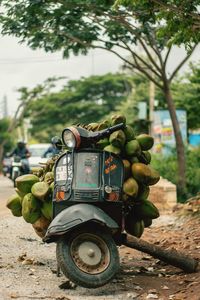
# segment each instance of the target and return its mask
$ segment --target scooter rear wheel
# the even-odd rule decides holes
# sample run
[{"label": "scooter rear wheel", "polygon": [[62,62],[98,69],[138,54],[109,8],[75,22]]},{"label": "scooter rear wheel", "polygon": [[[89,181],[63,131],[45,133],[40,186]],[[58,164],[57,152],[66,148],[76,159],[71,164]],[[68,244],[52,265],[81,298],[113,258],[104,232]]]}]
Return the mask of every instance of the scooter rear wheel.
[{"label": "scooter rear wheel", "polygon": [[101,229],[93,230],[95,229],[84,228],[86,229],[79,229],[75,230],[72,234],[64,239],[60,240],[57,244],[57,260],[59,265],[65,276],[78,285],[89,288],[96,288],[104,285],[110,281],[115,275],[119,269],[119,257],[117,248],[115,243],[110,234]]}]

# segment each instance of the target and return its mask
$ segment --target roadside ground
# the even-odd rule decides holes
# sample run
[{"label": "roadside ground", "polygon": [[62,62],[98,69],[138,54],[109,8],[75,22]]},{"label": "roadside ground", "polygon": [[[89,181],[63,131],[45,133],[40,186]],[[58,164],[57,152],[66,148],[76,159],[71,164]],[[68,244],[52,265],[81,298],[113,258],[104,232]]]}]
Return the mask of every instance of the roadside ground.
[{"label": "roadside ground", "polygon": [[[81,300],[85,299],[90,300],[118,300],[135,299],[142,300],[146,299],[173,300],[181,300],[185,299],[194,300],[200,300],[200,269],[195,273],[187,274],[180,270],[155,259],[144,253],[122,246],[119,249],[121,261],[121,270],[115,279],[104,287],[90,290],[85,288],[77,287],[70,283],[64,275],[57,277],[56,273],[55,244],[44,244],[41,240],[35,233],[31,225],[26,223],[23,219],[14,217],[6,207],[6,203],[8,196],[14,192],[13,183],[8,179],[0,176],[0,300],[20,299],[53,300]],[[162,214],[160,218],[154,221],[153,226],[146,229],[142,239],[152,242],[165,248],[175,248],[200,260],[200,217],[178,217],[172,212],[167,213]]]}]

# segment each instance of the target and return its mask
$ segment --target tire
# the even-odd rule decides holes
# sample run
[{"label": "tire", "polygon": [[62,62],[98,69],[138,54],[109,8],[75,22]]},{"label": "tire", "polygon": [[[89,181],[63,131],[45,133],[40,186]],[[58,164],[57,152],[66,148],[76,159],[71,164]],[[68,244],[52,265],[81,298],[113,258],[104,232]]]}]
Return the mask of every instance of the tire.
[{"label": "tire", "polygon": [[18,176],[19,176],[19,172],[15,171],[13,173],[13,183],[15,188],[16,186],[16,185],[15,181]]},{"label": "tire", "polygon": [[96,288],[104,285],[110,281],[115,276],[118,271],[120,266],[118,250],[112,236],[102,229],[91,229],[87,228],[83,229],[78,228],[69,235],[57,243],[56,253],[58,264],[65,276],[78,285],[88,288]]}]

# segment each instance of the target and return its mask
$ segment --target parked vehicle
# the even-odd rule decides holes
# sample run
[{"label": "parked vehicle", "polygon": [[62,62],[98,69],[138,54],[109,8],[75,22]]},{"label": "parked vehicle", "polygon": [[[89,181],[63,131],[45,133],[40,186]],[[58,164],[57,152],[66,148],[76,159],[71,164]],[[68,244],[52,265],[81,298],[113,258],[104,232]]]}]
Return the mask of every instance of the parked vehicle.
[{"label": "parked vehicle", "polygon": [[26,170],[26,168],[24,162],[23,162],[24,160],[27,161],[27,159],[24,159],[16,155],[14,155],[11,159],[12,163],[11,164],[11,178],[14,184],[14,186],[16,186],[15,182],[16,178],[27,173]]},{"label": "parked vehicle", "polygon": [[44,241],[48,243],[53,242],[57,242],[57,249],[56,251],[58,264],[65,275],[74,282],[82,286],[90,288],[95,288],[104,285],[114,277],[119,268],[119,257],[117,247],[121,242],[123,236],[124,226],[124,218],[125,212],[121,195],[124,176],[124,169],[122,161],[120,157],[107,151],[103,151],[93,148],[92,145],[101,139],[122,128],[124,124],[119,124],[104,130],[97,132],[90,132],[82,128],[76,127],[70,127],[64,130],[62,134],[63,143],[71,150],[60,156],[55,165],[54,193],[53,202],[53,220],[49,226]]},{"label": "parked vehicle", "polygon": [[45,163],[47,160],[49,156],[45,157],[44,158],[44,153],[46,152],[50,145],[51,144],[45,143],[41,143],[37,144],[33,144],[28,147],[31,154],[31,156],[29,158],[29,165],[31,170],[35,167],[39,167],[40,165],[40,163]]},{"label": "parked vehicle", "polygon": [[2,166],[2,172],[4,176],[10,177],[11,164],[12,162],[10,156],[9,158],[9,154],[6,154],[4,158],[3,157]]}]

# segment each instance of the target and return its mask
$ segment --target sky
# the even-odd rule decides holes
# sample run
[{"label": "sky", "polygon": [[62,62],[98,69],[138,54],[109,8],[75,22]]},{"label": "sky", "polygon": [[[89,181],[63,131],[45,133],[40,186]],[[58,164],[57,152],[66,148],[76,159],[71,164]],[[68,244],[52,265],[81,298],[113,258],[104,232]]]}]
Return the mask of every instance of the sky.
[{"label": "sky", "polygon": [[[83,76],[85,77],[98,74],[101,75],[110,72],[116,72],[121,67],[121,60],[113,54],[103,50],[91,50],[87,56],[72,56],[66,60],[62,60],[62,52],[52,53],[45,53],[42,49],[38,50],[32,50],[24,44],[19,44],[18,39],[10,36],[0,36],[0,115],[2,107],[1,104],[5,95],[7,98],[9,115],[14,114],[18,104],[19,92],[18,94],[17,89],[23,86],[31,88],[42,82],[50,77],[57,76],[65,76],[69,79],[77,79]],[[169,67],[170,72],[176,64],[184,55],[184,49],[176,48],[170,60]],[[198,47],[191,59],[200,62],[200,52]],[[187,68],[187,64],[182,70],[183,73]]]}]

